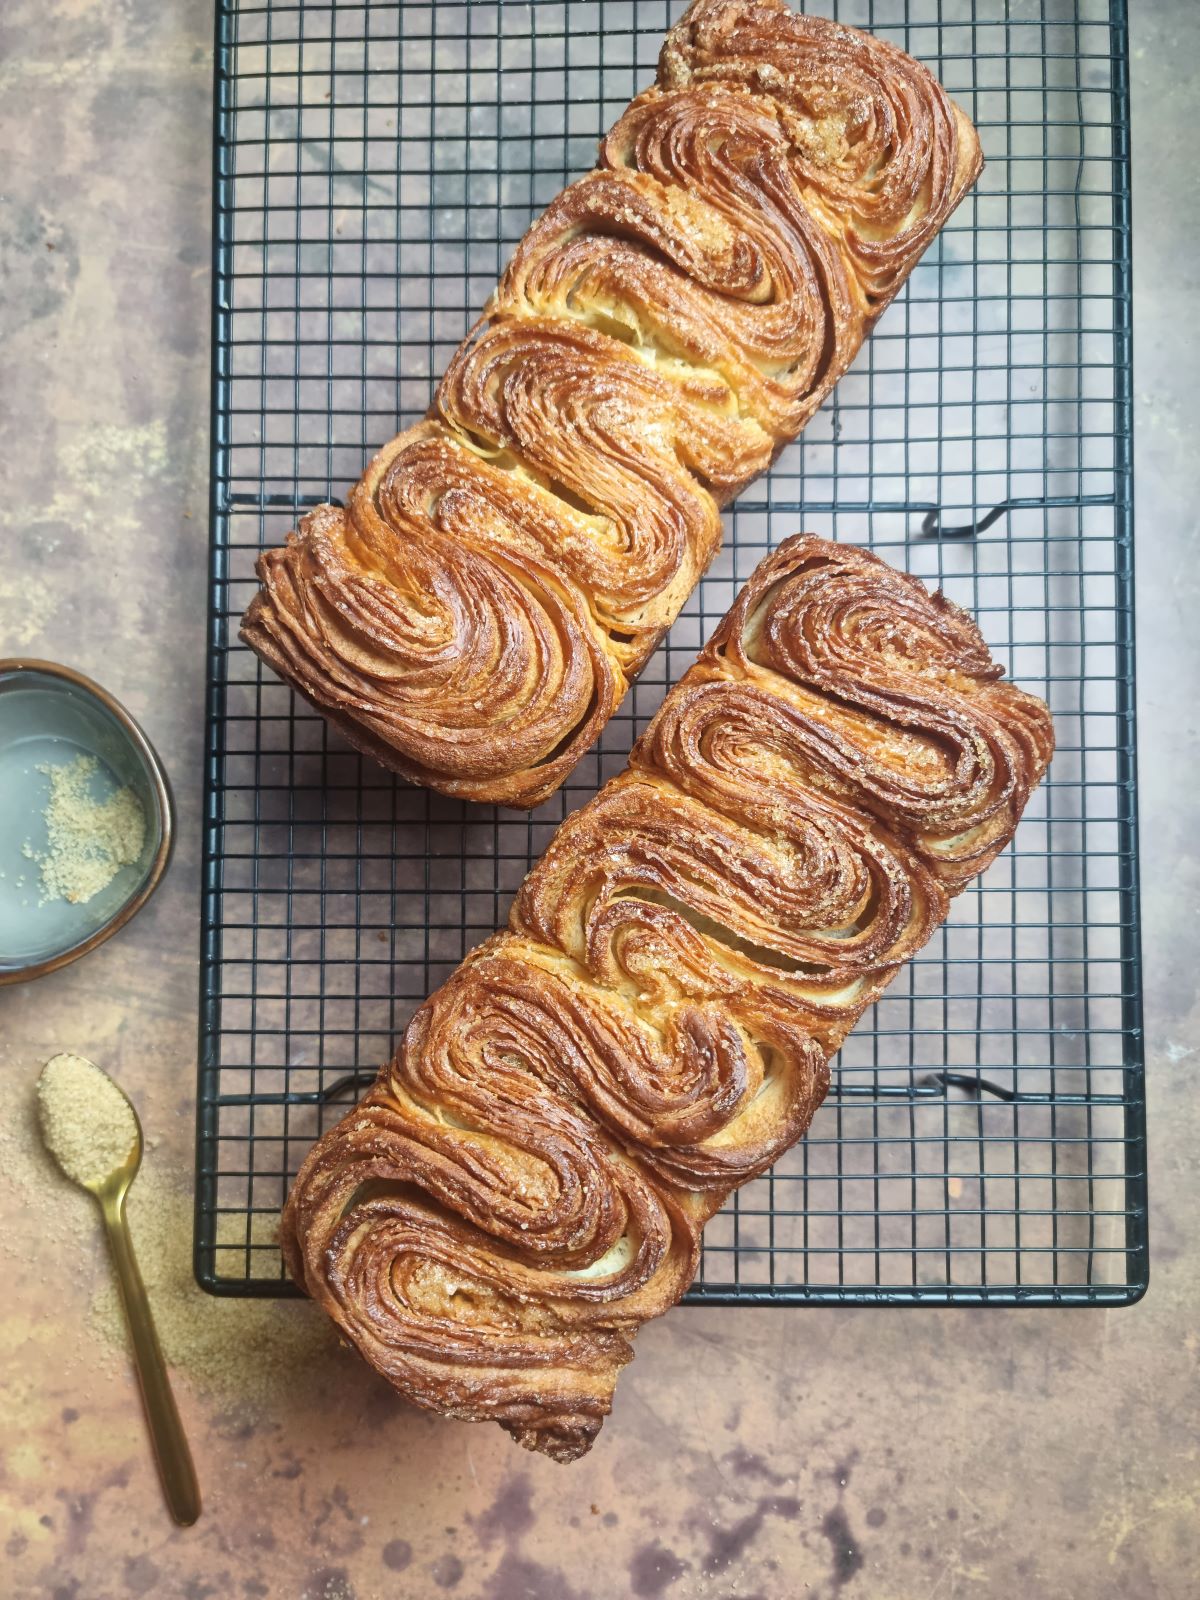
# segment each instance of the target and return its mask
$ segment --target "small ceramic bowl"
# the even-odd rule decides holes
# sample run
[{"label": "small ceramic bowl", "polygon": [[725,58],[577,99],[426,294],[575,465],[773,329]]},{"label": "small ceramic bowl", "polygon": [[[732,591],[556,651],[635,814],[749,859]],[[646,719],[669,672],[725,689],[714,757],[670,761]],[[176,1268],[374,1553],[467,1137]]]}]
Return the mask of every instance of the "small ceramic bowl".
[{"label": "small ceramic bowl", "polygon": [[[173,839],[173,809],[167,780],[158,757],[137,723],[111,695],[78,671],[42,660],[0,660],[0,985],[37,978],[85,955],[124,926],[152,894],[167,867]],[[76,903],[43,894],[38,858],[48,846],[45,811],[51,788],[48,769],[71,764],[82,754],[96,759],[97,766],[89,781],[89,795],[100,802],[124,786],[133,789],[145,818],[145,836],[139,860],[121,867],[111,881],[87,900]]]}]

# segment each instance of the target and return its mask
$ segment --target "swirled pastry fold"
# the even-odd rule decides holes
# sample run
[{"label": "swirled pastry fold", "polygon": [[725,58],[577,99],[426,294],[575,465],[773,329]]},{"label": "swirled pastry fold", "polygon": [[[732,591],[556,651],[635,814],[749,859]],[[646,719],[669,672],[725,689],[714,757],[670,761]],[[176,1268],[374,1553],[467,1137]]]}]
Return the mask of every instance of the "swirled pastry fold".
[{"label": "swirled pastry fold", "polygon": [[359,747],[408,780],[463,798],[532,807],[554,792],[600,731],[713,557],[721,538],[720,508],[796,437],[853,359],[872,325],[978,174],[982,163],[974,129],[925,68],[890,45],[824,19],[792,15],[782,0],[697,0],[665,40],[656,84],[635,100],[601,144],[597,168],[564,191],[525,235],[477,325],[452,360],[426,419],[384,447],[342,508],[320,506],[257,564],[260,588],[243,618],[241,638]]},{"label": "swirled pastry fold", "polygon": [[299,1174],[283,1215],[288,1268],[371,1363],[416,1404],[468,1420],[497,1420],[524,1445],[565,1461],[586,1452],[600,1427],[638,1325],[677,1302],[696,1270],[702,1227],[734,1188],[761,1173],[806,1130],[828,1086],[828,1061],[864,1010],[945,918],[951,897],[1007,843],[1053,752],[1053,729],[1045,704],[1004,681],[971,619],[943,598],[863,551],[798,536],[763,562],[692,668],[669,694],[620,775],[564,823],[518,893],[506,931],[490,938],[420,1010],[362,1105],[316,1144]]}]

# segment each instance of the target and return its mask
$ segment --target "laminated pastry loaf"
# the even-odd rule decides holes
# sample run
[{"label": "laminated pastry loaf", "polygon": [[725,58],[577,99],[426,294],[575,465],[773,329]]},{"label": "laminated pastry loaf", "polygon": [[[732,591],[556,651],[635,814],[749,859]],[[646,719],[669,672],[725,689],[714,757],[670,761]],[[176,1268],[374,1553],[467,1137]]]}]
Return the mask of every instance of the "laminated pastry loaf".
[{"label": "laminated pastry loaf", "polygon": [[460,798],[529,807],[551,795],[602,729],[720,545],[720,509],[800,433],[982,167],[976,132],[926,68],[887,42],[820,18],[794,15],[781,0],[698,0],[666,37],[655,85],[635,99],[601,144],[597,168],[563,192],[525,235],[482,317],[452,359],[426,418],[382,449],[342,508],[320,506],[257,565],[261,587],[243,618],[241,637],[359,748],[408,780]]},{"label": "laminated pastry loaf", "polygon": [[372,1365],[417,1405],[466,1420],[496,1420],[526,1447],[565,1461],[585,1453],[599,1430],[638,1326],[677,1303],[696,1272],[702,1228],[733,1189],[761,1173],[806,1130],[827,1088],[829,1059],[861,1014],[946,917],[949,900],[1007,844],[1053,750],[1047,706],[1003,679],[972,620],[952,604],[868,553],[800,536],[764,560],[692,668],[669,694],[623,772],[563,824],[519,892],[506,930],[486,941],[422,1007],[362,1104],[314,1145],[286,1204],[282,1239],[290,1271]]}]

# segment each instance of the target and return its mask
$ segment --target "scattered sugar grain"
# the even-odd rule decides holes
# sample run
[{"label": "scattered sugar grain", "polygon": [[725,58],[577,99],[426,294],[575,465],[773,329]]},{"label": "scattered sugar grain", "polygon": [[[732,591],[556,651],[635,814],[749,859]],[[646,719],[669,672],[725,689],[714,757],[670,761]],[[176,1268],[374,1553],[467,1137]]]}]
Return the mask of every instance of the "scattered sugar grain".
[{"label": "scattered sugar grain", "polygon": [[[293,1391],[305,1367],[311,1366],[322,1384],[329,1375],[327,1364],[340,1347],[333,1325],[312,1306],[281,1300],[215,1298],[200,1290],[193,1275],[193,1208],[191,1194],[148,1166],[130,1191],[127,1207],[134,1243],[166,1359],[194,1388],[232,1403],[240,1401],[258,1411]],[[105,1280],[93,1301],[90,1322],[112,1349],[125,1348],[125,1323],[115,1283]],[[267,1243],[267,1230],[261,1221],[255,1230],[255,1243]]]},{"label": "scattered sugar grain", "polygon": [[[128,1194],[127,1208],[134,1245],[164,1352],[179,1382],[241,1414],[255,1418],[288,1401],[310,1371],[314,1386],[323,1388],[336,1373],[354,1366],[354,1357],[331,1323],[315,1307],[305,1302],[225,1299],[208,1296],[195,1282],[192,1265],[193,1206],[190,1165],[182,1161],[174,1171],[164,1155],[146,1160]],[[39,1124],[39,1096],[21,1097],[0,1122],[0,1184],[19,1201],[11,1213],[26,1223],[0,1231],[0,1252],[27,1268],[34,1248],[56,1275],[69,1269],[80,1294],[90,1284],[89,1327],[99,1338],[82,1340],[80,1360],[84,1374],[101,1364],[119,1373],[127,1366],[127,1332],[94,1200],[62,1176],[44,1144]],[[255,1228],[255,1242],[264,1242],[270,1230],[264,1216]]]},{"label": "scattered sugar grain", "polygon": [[79,1185],[91,1185],[99,1182],[127,1160],[137,1137],[137,1123],[129,1102],[111,1078],[90,1061],[69,1052],[53,1056],[43,1069],[37,1085],[38,1106],[43,1139],[65,1174]]}]

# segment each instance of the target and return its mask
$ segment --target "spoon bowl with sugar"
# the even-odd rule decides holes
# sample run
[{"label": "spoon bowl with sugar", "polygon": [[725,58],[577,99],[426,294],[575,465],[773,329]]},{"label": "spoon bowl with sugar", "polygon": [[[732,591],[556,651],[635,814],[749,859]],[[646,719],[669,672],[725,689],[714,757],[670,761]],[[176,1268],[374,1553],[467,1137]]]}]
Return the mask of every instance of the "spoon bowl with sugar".
[{"label": "spoon bowl with sugar", "polygon": [[142,1127],[132,1104],[117,1084],[89,1059],[65,1052],[47,1060],[38,1082],[38,1110],[44,1141],[66,1177],[92,1194],[99,1204],[128,1325],[134,1362],[161,1482],[171,1515],[181,1525],[190,1526],[200,1515],[201,1501],[193,1461],[175,1402],[143,1282],[137,1264],[125,1210],[126,1195],[140,1167],[143,1148]]}]

